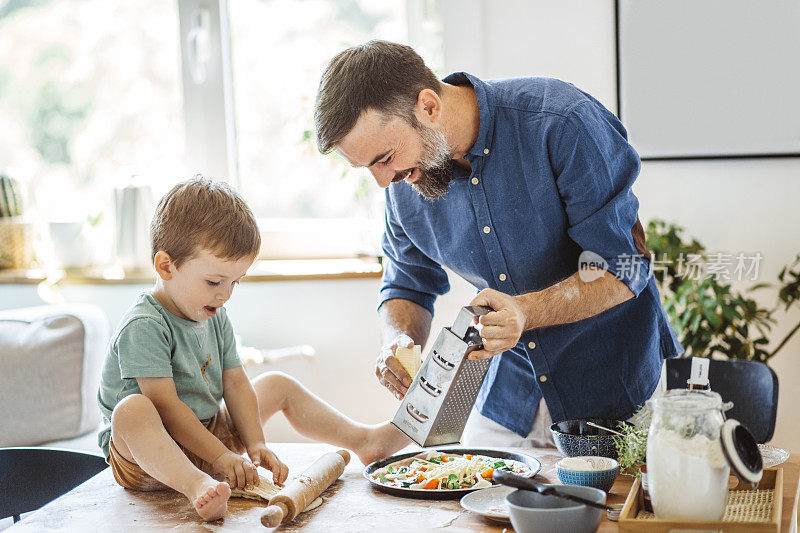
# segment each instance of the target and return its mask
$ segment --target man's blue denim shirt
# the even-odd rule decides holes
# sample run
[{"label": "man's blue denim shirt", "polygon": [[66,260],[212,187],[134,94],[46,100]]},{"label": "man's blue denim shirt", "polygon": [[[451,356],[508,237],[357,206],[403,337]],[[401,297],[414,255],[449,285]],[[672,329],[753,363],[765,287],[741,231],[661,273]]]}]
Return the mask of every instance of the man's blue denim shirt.
[{"label": "man's blue denim shirt", "polygon": [[382,244],[386,258],[379,303],[398,298],[410,300],[432,311],[435,297],[450,290],[443,264],[481,290],[487,287],[512,295],[541,290],[577,273],[581,251],[593,251],[605,260],[605,268],[629,287],[635,297],[598,315],[573,323],[525,331],[516,347],[493,358],[475,406],[484,415],[522,436],[528,435],[542,395],[554,421],[585,417],[628,418],[656,389],[663,358],[675,356],[682,351],[662,307],[645,249],[635,241],[637,231],[644,240],[637,216],[638,201],[630,189],[640,170],[640,161],[620,121],[591,96],[562,81],[541,77],[485,81],[465,73],[455,73],[442,81],[455,85],[473,85],[481,115],[477,140],[466,157],[472,167],[469,172],[454,166],[454,177],[446,194],[433,202],[422,197],[405,182],[394,183],[386,189],[386,227]]}]

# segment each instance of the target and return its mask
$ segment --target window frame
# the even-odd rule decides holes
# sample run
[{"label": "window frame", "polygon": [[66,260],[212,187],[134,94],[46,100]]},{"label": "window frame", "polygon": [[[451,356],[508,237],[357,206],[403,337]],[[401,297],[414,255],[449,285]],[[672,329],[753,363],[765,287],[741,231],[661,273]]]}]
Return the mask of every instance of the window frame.
[{"label": "window frame", "polygon": [[231,56],[230,26],[227,0],[178,0],[180,30],[181,72],[186,143],[185,164],[190,171],[239,186]]}]

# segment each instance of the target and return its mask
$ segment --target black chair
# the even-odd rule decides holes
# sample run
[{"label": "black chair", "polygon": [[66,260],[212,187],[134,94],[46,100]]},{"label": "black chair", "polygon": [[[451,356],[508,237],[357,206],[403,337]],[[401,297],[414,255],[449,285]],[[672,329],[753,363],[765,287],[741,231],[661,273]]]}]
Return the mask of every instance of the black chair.
[{"label": "black chair", "polygon": [[[764,443],[772,438],[776,422],[778,395],[778,378],[774,371],[764,363],[752,361],[728,360],[717,360],[710,360],[708,377],[711,390],[720,394],[724,402],[733,402],[733,406],[726,414],[726,418],[736,419],[748,428],[757,442]],[[666,389],[686,388],[691,369],[691,358],[672,358],[666,360]]]},{"label": "black chair", "polygon": [[14,522],[20,521],[20,514],[35,510],[60,496],[108,467],[103,456],[79,451],[50,448],[28,447],[0,448],[0,520],[12,515]]}]

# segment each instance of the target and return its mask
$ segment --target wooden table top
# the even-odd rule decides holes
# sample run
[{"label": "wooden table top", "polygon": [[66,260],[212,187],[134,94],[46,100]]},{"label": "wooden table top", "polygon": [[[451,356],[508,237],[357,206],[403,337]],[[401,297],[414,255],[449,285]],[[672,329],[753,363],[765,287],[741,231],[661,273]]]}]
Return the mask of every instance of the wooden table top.
[{"label": "wooden table top", "polygon": [[[217,521],[206,523],[199,518],[185,497],[175,491],[139,492],[123,489],[114,482],[109,468],[27,517],[7,531],[14,533],[52,531],[178,531],[220,531],[229,532],[266,530],[260,523],[261,512],[266,504],[237,498],[229,501],[227,516]],[[399,531],[412,532],[429,530],[511,532],[511,525],[498,523],[463,509],[457,500],[422,500],[393,497],[374,489],[362,476],[363,466],[354,455],[341,478],[323,494],[324,505],[300,515],[292,522],[275,529],[280,532],[290,532],[298,530],[330,533],[344,531]],[[306,468],[319,456],[336,448],[324,444],[274,443],[271,447],[290,468],[290,477]],[[796,511],[800,473],[800,454],[793,454],[783,465],[785,478],[782,523],[782,531],[790,532]],[[554,465],[561,457],[555,450],[529,449],[519,451],[538,457],[543,467],[535,479],[549,483],[558,483]],[[608,503],[623,503],[632,484],[632,477],[620,475],[608,496]],[[598,532],[617,532],[619,527],[604,516]]]}]

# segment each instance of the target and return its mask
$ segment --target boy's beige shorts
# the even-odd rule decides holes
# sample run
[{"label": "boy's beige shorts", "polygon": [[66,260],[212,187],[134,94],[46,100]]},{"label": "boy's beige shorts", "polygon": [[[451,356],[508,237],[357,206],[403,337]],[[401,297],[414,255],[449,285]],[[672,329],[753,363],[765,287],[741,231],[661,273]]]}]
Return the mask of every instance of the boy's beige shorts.
[{"label": "boy's beige shorts", "polygon": [[[139,465],[124,458],[116,449],[112,439],[110,441],[110,452],[109,461],[115,481],[124,488],[145,491],[152,491],[170,489],[168,487],[145,472]],[[246,449],[233,423],[227,408],[223,404],[219,412],[211,420],[205,427],[229,449],[235,453],[240,454],[244,453]],[[188,458],[196,467],[210,475],[214,474],[211,464],[197,456],[189,450],[178,444],[180,448]]]}]

